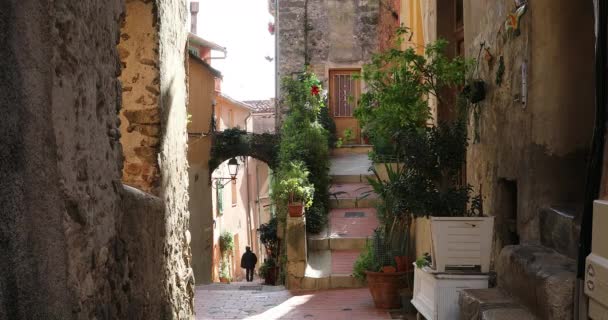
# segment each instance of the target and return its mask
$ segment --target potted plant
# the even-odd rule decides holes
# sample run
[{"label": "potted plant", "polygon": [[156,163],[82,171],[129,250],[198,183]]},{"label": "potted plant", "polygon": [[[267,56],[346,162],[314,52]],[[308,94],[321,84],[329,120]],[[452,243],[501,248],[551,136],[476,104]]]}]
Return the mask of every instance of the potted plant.
[{"label": "potted plant", "polygon": [[226,258],[223,258],[220,264],[220,269],[219,278],[221,283],[230,283],[232,279],[230,275],[229,266],[228,262]]},{"label": "potted plant", "polygon": [[385,165],[387,179],[382,179],[379,172],[374,168],[372,170],[376,179],[368,179],[373,190],[381,200],[377,206],[380,225],[374,232],[372,240],[368,242],[365,248],[355,263],[353,275],[357,278],[366,280],[376,308],[388,308],[392,309],[401,307],[404,292],[411,292],[412,267],[410,263],[411,259],[409,254],[410,242],[409,234],[412,218],[408,212],[397,206],[400,202],[395,198],[401,195],[394,190],[394,186],[404,170],[402,166],[394,166]]},{"label": "potted plant", "polygon": [[274,192],[279,200],[287,203],[289,216],[292,217],[298,217],[303,215],[304,209],[310,207],[313,201],[314,187],[312,183],[310,183],[308,177],[310,173],[302,161],[290,161],[279,169],[279,179],[275,186]]},{"label": "potted plant", "polygon": [[430,217],[431,223],[432,253],[433,268],[439,272],[444,272],[446,268],[479,267],[482,272],[488,272],[493,231],[493,217],[486,217],[482,215],[481,195],[477,196],[471,201],[472,186],[460,182],[468,145],[466,124],[463,120],[450,124],[446,123],[421,129],[413,128],[404,131],[398,139],[404,165],[402,175],[392,187],[398,193],[396,206],[416,217]]},{"label": "potted plant", "polygon": [[268,223],[260,225],[258,230],[261,243],[265,246],[267,258],[258,270],[260,276],[265,279],[265,283],[269,285],[275,285],[277,280],[279,268],[278,264],[276,262],[278,258],[279,248],[279,239],[277,234],[278,224],[278,219],[273,216]]},{"label": "potted plant", "polygon": [[262,265],[259,269],[259,273],[260,277],[264,278],[265,284],[270,285],[276,285],[278,274],[279,269],[277,265],[276,261],[273,257],[269,257],[271,258],[266,259]]}]

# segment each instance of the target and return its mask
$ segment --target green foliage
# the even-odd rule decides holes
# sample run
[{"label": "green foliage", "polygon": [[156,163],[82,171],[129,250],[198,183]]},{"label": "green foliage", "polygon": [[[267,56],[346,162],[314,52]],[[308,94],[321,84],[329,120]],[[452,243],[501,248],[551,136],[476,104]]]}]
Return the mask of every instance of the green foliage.
[{"label": "green foliage", "polygon": [[466,126],[463,121],[458,121],[452,124],[443,124],[419,130],[412,129],[405,132],[399,137],[398,141],[402,156],[404,168],[398,178],[390,183],[388,189],[393,199],[390,210],[407,213],[416,216],[466,216],[474,213],[479,214],[479,208],[473,207],[469,212],[467,208],[472,188],[468,185],[461,185],[462,170],[466,157],[466,149],[468,145]]},{"label": "green foliage", "polygon": [[277,234],[278,219],[274,217],[269,220],[269,222],[265,224],[261,224],[258,229],[260,240],[265,247],[267,251],[271,256],[275,256],[279,253],[277,251],[279,240]]},{"label": "green foliage", "polygon": [[260,267],[258,271],[258,274],[261,276],[259,277],[265,278],[267,277],[271,268],[277,267],[277,264],[275,259],[273,258],[267,258]]},{"label": "green foliage", "polygon": [[347,143],[352,142],[353,136],[353,129],[351,128],[346,128],[344,131],[343,136],[344,134],[344,139]]},{"label": "green foliage", "polygon": [[335,146],[338,140],[337,135],[337,131],[335,122],[331,116],[330,116],[328,108],[321,108],[318,121],[319,121],[323,128],[327,131],[328,135],[328,147],[331,148]]},{"label": "green foliage", "polygon": [[231,158],[241,156],[249,156],[266,162],[271,168],[275,168],[278,163],[278,147],[280,142],[280,138],[277,134],[265,133],[259,134],[253,133],[249,133],[244,130],[236,128],[232,128],[219,132],[213,132],[213,142],[209,164],[210,169],[213,170],[219,166],[224,161]]},{"label": "green foliage", "polygon": [[220,236],[219,241],[220,253],[221,251],[222,256],[229,254],[227,253],[231,253],[234,248],[234,239],[232,234],[228,231],[224,231]]},{"label": "green foliage", "polygon": [[365,246],[361,253],[355,262],[353,268],[353,276],[360,280],[364,280],[366,277],[365,271],[372,271],[376,272],[380,270],[380,266],[375,262],[374,256],[374,252],[372,249],[371,241],[367,241]]},{"label": "green foliage", "polygon": [[[371,63],[364,65],[361,77],[365,82],[368,90],[361,95],[359,106],[355,111],[355,115],[358,119],[364,131],[369,134],[370,141],[374,146],[374,152],[379,155],[384,154],[390,154],[396,152],[395,138],[405,129],[412,127],[421,128],[425,126],[431,115],[428,105],[429,97],[434,96],[441,103],[445,103],[444,93],[460,87],[464,84],[466,71],[473,64],[459,57],[452,59],[447,58],[445,54],[447,42],[443,40],[439,40],[426,46],[424,55],[417,54],[414,48],[409,48],[405,50],[393,49],[373,55]],[[401,28],[398,32],[398,39],[402,40],[408,33],[407,29]]]},{"label": "green foliage", "polygon": [[[283,79],[282,87],[285,94],[285,102],[289,109],[281,129],[281,140],[278,159],[281,165],[276,173],[276,180],[281,181],[289,169],[286,164],[296,161],[302,161],[310,173],[308,179],[314,187],[312,202],[306,212],[307,230],[312,233],[317,233],[321,231],[329,208],[329,153],[328,132],[320,122],[321,112],[325,107],[325,99],[322,95],[321,83],[313,73],[305,72],[294,78],[287,77]],[[280,216],[286,216],[286,207],[278,192],[277,197],[273,197],[277,206],[277,211]]]},{"label": "green foliage", "polygon": [[309,181],[309,177],[310,173],[302,161],[291,161],[286,163],[282,163],[279,169],[281,179],[275,179],[272,190],[274,199],[282,203],[289,202],[302,202],[306,208],[311,207],[314,193],[314,186]]},{"label": "green foliage", "polygon": [[225,278],[230,282],[232,279],[230,273],[228,260],[225,258],[223,258],[220,263],[220,268],[219,277],[221,278]]}]

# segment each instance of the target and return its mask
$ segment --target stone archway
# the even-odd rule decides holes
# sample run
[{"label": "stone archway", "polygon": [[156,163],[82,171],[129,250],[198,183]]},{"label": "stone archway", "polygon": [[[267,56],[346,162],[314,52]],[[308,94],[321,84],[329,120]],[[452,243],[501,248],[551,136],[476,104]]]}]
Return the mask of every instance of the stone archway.
[{"label": "stone archway", "polygon": [[278,152],[280,137],[278,134],[266,133],[250,133],[240,129],[235,128],[225,130],[221,132],[214,132],[210,158],[209,163],[209,169],[211,173],[224,161],[234,157],[245,156],[249,156],[267,163],[271,169],[275,169],[278,164]]}]

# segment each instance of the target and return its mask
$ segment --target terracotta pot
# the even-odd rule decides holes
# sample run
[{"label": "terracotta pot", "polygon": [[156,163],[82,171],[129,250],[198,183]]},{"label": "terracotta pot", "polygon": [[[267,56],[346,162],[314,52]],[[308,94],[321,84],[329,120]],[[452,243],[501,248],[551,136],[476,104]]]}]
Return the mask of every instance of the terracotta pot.
[{"label": "terracotta pot", "polygon": [[230,283],[230,280],[229,279],[224,277],[221,277],[219,278],[221,283]]},{"label": "terracotta pot", "polygon": [[397,267],[397,271],[400,272],[408,272],[412,265],[411,263],[413,262],[406,256],[396,256],[394,257]]},{"label": "terracotta pot", "polygon": [[277,278],[278,274],[278,267],[273,267],[269,268],[267,273],[264,278],[265,284],[270,285],[276,285]]},{"label": "terracotta pot", "polygon": [[289,216],[292,217],[298,217],[302,216],[304,211],[304,207],[303,203],[299,202],[288,203],[288,208]]},{"label": "terracotta pot", "polygon": [[375,272],[366,271],[366,280],[376,308],[385,309],[396,309],[401,308],[401,298],[400,294],[401,290],[407,288],[407,272],[395,272],[391,273]]}]

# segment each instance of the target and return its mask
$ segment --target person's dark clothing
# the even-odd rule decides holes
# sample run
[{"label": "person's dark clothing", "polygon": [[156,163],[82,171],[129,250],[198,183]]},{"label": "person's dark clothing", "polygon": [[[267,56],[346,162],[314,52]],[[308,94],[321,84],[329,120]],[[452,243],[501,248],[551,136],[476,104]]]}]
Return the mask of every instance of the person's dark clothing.
[{"label": "person's dark clothing", "polygon": [[241,268],[245,268],[246,270],[246,280],[250,283],[253,279],[253,273],[255,266],[257,263],[257,256],[252,252],[248,249],[242,256],[241,261]]},{"label": "person's dark clothing", "polygon": [[246,280],[247,282],[251,282],[253,281],[253,277],[254,269],[252,268],[246,268]]}]

